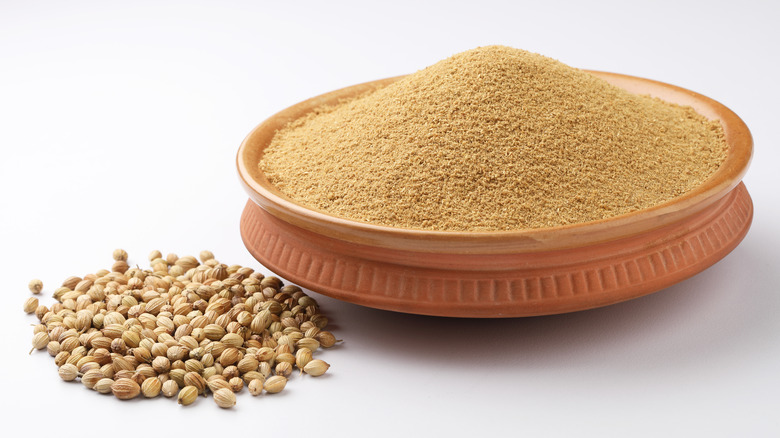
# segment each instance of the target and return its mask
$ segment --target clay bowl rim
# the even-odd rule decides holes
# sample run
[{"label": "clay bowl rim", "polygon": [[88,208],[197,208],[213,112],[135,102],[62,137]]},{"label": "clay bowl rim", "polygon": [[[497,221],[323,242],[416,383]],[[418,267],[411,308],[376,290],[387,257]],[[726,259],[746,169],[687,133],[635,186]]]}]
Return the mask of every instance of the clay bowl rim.
[{"label": "clay bowl rim", "polygon": [[727,158],[717,171],[697,188],[677,198],[652,207],[605,219],[554,227],[503,231],[435,231],[389,227],[342,218],[301,205],[284,195],[267,180],[257,164],[276,131],[317,107],[379,88],[405,76],[399,76],[353,85],[310,98],[276,113],[258,125],[248,134],[239,147],[236,160],[240,180],[251,199],[275,217],[298,227],[333,238],[357,244],[399,250],[431,253],[498,254],[547,251],[592,245],[640,234],[679,221],[705,208],[720,199],[736,187],[746,172],[752,157],[752,137],[746,125],[734,112],[715,100],[686,89],[654,80],[614,73],[584,70],[632,93],[649,95],[666,101],[689,106],[709,119],[721,121],[728,147]]}]

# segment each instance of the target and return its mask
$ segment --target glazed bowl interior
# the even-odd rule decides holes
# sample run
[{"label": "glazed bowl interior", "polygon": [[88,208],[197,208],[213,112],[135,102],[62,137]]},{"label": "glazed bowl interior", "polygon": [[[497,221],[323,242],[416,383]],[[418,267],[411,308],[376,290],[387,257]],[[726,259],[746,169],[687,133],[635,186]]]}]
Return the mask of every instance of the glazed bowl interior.
[{"label": "glazed bowl interior", "polygon": [[690,106],[708,119],[721,121],[728,147],[727,157],[718,170],[700,186],[670,201],[645,209],[606,219],[555,227],[491,232],[455,232],[420,230],[388,227],[341,218],[302,205],[290,199],[270,183],[257,165],[277,130],[320,106],[337,102],[389,84],[402,77],[395,77],[352,86],[315,97],[281,111],[253,129],[240,146],[236,160],[240,178],[251,199],[275,217],[303,229],[353,243],[384,248],[431,253],[472,254],[502,254],[538,252],[591,245],[639,234],[677,221],[705,208],[723,197],[737,185],[746,172],[752,153],[752,140],[748,128],[738,116],[718,102],[688,90],[652,80],[611,73],[590,71],[595,75],[614,85],[633,93],[653,96],[672,103]]}]

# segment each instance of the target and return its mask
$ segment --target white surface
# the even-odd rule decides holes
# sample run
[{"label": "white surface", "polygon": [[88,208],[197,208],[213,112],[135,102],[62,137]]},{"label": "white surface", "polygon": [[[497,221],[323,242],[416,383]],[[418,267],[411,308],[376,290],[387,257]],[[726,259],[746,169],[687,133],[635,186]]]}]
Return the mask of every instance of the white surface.
[{"label": "white surface", "polygon": [[[314,2],[281,7],[249,2],[1,2],[0,7],[0,181],[2,197],[0,237],[5,303],[0,320],[4,334],[2,417],[5,431],[35,435],[154,436],[179,432],[266,435],[270,432],[321,436],[486,435],[494,433],[560,436],[776,436],[780,431],[780,295],[778,291],[778,110],[778,5],[774,2],[658,2],[630,6],[628,2],[570,2],[523,6],[510,2],[443,2],[397,1],[380,6],[374,2]],[[651,296],[602,309],[567,315],[513,320],[463,320],[404,315],[358,307],[316,295],[344,345],[320,355],[333,365],[327,378],[293,378],[284,394],[254,398],[243,392],[234,411],[220,411],[209,398],[185,410],[169,399],[123,403],[59,380],[51,357],[42,352],[27,356],[34,318],[21,312],[28,280],[37,276],[45,282],[45,303],[63,278],[109,266],[112,249],[122,247],[142,266],[150,249],[189,255],[209,247],[221,261],[257,266],[241,243],[237,224],[246,199],[234,171],[234,155],[244,135],[267,116],[305,98],[351,84],[414,71],[457,52],[485,44],[503,44],[535,51],[578,67],[640,75],[689,88],[725,103],[746,121],[753,133],[757,152],[745,181],[755,201],[755,221],[746,239],[732,254],[699,276]]]}]

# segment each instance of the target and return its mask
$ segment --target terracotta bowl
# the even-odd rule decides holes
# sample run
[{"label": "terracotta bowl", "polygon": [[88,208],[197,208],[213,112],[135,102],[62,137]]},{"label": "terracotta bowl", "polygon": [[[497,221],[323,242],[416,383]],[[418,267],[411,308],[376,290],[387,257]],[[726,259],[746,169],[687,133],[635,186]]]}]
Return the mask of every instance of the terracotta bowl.
[{"label": "terracotta bowl", "polygon": [[590,72],[632,93],[652,95],[667,101],[690,106],[704,116],[721,121],[729,147],[728,156],[721,168],[698,188],[665,204],[608,219],[550,228],[500,232],[439,232],[387,227],[344,219],[310,209],[289,199],[270,184],[257,165],[276,130],[317,107],[391,83],[399,78],[391,78],[344,88],[305,101],[277,113],[251,131],[239,148],[237,162],[240,178],[250,198],[241,217],[241,234],[247,248],[260,263],[287,279],[319,293],[361,305],[402,312],[457,317],[516,317],[570,312],[602,306],[638,297],[662,289],[701,272],[731,252],[745,236],[752,220],[753,206],[742,180],[752,155],[752,140],[748,128],[738,116],[718,102],[688,90],[646,79],[604,72]]}]

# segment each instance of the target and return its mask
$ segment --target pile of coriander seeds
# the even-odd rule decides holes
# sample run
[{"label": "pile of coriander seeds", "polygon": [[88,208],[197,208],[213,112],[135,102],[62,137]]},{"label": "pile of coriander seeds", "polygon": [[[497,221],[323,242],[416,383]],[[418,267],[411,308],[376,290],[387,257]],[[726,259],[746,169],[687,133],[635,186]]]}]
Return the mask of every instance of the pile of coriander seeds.
[{"label": "pile of coriander seeds", "polygon": [[[158,250],[150,253],[151,270],[128,267],[126,251],[119,249],[112,254],[115,261],[110,271],[104,269],[83,277],[70,277],[52,294],[57,302],[48,308],[32,296],[24,303],[24,312],[35,314],[41,323],[34,326],[33,349],[46,350],[54,359],[64,381],[80,381],[87,388],[125,400],[139,397],[176,396],[180,404],[189,405],[210,391],[218,407],[229,408],[236,404],[236,395],[245,385],[252,395],[281,392],[295,369],[310,376],[322,376],[330,365],[312,356],[320,347],[329,348],[338,342],[332,333],[325,330],[329,320],[319,312],[318,304],[297,286],[284,284],[276,277],[267,277],[246,267],[222,264],[208,251],[200,252],[200,258],[170,254],[164,258]],[[41,280],[31,280],[29,290],[38,295],[44,287]]]}]

